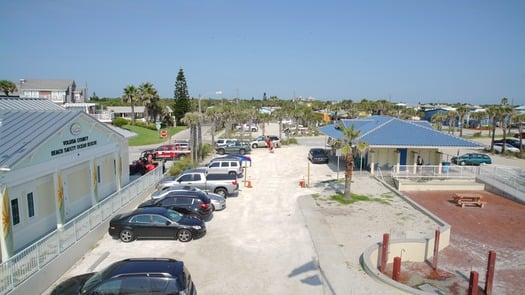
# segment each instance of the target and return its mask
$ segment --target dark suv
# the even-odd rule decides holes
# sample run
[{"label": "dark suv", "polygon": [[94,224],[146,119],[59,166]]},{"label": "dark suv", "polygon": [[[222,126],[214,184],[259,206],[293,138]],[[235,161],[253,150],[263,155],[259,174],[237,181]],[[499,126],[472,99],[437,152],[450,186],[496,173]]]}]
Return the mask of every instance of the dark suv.
[{"label": "dark suv", "polygon": [[211,204],[211,201],[205,192],[201,191],[188,191],[181,190],[177,191],[174,191],[161,198],[153,200],[148,200],[142,203],[138,206],[139,208],[150,207],[164,207],[178,212],[188,216],[192,216],[207,221],[211,219],[213,214],[213,208]]},{"label": "dark suv", "polygon": [[59,294],[178,294],[197,295],[196,288],[187,269],[182,261],[178,261],[174,259],[162,258],[133,258],[119,261],[112,264],[101,271],[96,273],[88,273],[69,278],[55,287],[51,293],[52,295]]}]

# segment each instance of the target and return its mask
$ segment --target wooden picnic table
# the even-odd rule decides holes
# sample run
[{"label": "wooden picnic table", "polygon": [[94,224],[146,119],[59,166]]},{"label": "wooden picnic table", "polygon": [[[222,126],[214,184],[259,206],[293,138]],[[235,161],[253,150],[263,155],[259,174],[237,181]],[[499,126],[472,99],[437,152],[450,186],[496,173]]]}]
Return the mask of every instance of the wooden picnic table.
[{"label": "wooden picnic table", "polygon": [[467,205],[471,205],[478,206],[482,208],[486,205],[487,202],[481,201],[482,197],[482,195],[475,193],[455,193],[453,197],[453,201],[457,204],[463,208],[463,207]]}]

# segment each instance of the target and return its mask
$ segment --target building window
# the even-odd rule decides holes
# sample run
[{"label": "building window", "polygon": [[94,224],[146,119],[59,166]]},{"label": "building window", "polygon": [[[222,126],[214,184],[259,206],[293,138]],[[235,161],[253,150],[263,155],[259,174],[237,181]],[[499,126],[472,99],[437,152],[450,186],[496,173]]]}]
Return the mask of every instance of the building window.
[{"label": "building window", "polygon": [[101,175],[100,166],[97,165],[97,179],[98,183],[101,183]]},{"label": "building window", "polygon": [[12,200],[11,201],[12,220],[14,226],[20,223],[20,215],[19,208],[18,199],[14,199]]},{"label": "building window", "polygon": [[34,197],[32,192],[31,192],[27,194],[28,213],[28,217],[31,218],[35,216],[35,210],[34,201]]}]

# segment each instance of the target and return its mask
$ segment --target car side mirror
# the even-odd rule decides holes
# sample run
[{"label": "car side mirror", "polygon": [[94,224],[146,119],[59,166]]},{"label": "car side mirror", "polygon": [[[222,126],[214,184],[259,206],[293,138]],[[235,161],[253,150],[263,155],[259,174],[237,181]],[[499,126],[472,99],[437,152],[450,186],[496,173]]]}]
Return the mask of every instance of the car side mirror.
[{"label": "car side mirror", "polygon": [[167,225],[165,226],[169,226],[171,223],[168,219],[165,224]]}]

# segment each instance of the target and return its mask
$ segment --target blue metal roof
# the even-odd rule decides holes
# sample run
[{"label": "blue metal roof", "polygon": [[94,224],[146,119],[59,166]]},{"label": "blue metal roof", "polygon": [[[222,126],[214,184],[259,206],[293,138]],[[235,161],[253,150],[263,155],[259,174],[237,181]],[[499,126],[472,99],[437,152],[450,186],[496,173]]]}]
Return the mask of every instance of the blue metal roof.
[{"label": "blue metal roof", "polygon": [[[483,148],[482,144],[464,139],[450,134],[444,133],[434,129],[429,122],[418,120],[403,120],[396,118],[385,116],[373,116],[360,119],[346,119],[340,120],[346,128],[353,125],[355,130],[360,131],[360,135],[354,140],[354,144],[362,141],[368,143],[370,147],[406,147],[429,148]],[[343,139],[342,133],[335,124],[319,127],[319,132],[336,139]]]}]

